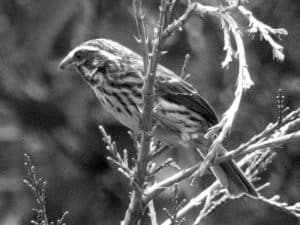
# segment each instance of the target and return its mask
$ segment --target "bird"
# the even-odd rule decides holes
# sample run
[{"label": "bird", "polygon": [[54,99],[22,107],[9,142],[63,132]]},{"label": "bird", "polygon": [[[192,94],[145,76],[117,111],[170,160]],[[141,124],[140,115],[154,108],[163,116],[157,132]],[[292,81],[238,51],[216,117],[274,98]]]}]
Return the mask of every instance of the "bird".
[{"label": "bird", "polygon": [[[133,133],[140,134],[142,130],[141,122],[142,118],[143,94],[143,88],[145,83],[143,58],[138,54],[132,50],[112,40],[100,38],[86,41],[71,49],[61,61],[59,65],[60,69],[70,69],[75,68],[91,88],[105,109],[123,125],[130,129]],[[180,142],[187,143],[195,149],[201,145],[208,145],[208,141],[203,137],[209,128],[217,124],[218,120],[216,114],[210,105],[197,91],[192,85],[169,69],[162,65],[158,64],[157,67],[154,86],[154,97],[153,120],[155,127],[153,134],[154,138],[169,146],[176,146]],[[258,194],[253,185],[245,176],[241,170],[233,160],[227,160],[217,165],[213,165],[209,168],[215,176],[230,195],[235,196],[246,194],[257,198]],[[207,154],[208,148],[205,149],[201,148],[203,155]],[[226,152],[225,148],[222,148],[221,155]]]}]

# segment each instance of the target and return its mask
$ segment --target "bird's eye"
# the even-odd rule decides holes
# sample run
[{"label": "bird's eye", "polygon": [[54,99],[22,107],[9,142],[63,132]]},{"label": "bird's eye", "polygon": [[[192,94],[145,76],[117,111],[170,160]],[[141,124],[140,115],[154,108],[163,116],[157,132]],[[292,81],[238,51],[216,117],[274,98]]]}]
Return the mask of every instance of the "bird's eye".
[{"label": "bird's eye", "polygon": [[92,64],[92,65],[97,66],[99,64],[99,60],[97,59],[93,59]]},{"label": "bird's eye", "polygon": [[83,52],[81,51],[77,51],[74,56],[77,61],[81,61],[83,58]]}]

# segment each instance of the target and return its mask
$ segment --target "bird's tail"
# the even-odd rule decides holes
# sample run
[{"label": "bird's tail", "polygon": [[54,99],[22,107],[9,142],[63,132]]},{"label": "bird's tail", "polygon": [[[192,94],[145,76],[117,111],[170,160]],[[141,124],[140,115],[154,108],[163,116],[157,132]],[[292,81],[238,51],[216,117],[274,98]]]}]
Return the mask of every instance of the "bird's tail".
[{"label": "bird's tail", "polygon": [[[237,196],[241,194],[245,193],[254,197],[258,197],[258,194],[251,182],[247,179],[243,173],[234,161],[231,160],[220,163],[218,166],[213,167],[212,170],[215,170],[215,168],[215,167],[219,167],[216,170],[221,170],[223,170],[222,171],[220,175],[226,174],[225,175],[227,182],[227,188],[230,194]],[[216,175],[218,178],[218,171]]]},{"label": "bird's tail", "polygon": [[[233,160],[230,160],[222,162],[220,164],[212,166],[210,168],[212,172],[220,182],[224,188],[228,188],[227,189],[231,195],[237,196],[243,194],[247,194],[254,197],[258,197],[258,194],[253,185],[245,176],[243,172],[241,170]],[[223,146],[221,152],[220,150],[220,155],[224,154],[226,151],[224,147]]]}]

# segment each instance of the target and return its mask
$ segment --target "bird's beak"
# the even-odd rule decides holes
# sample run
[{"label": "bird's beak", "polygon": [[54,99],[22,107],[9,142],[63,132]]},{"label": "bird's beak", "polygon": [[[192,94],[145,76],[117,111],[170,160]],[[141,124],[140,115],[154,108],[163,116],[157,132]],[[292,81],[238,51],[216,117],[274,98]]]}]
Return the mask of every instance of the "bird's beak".
[{"label": "bird's beak", "polygon": [[64,69],[68,69],[72,68],[73,64],[73,60],[72,57],[70,57],[69,55],[67,56],[61,61],[59,65],[59,69],[64,70]]}]

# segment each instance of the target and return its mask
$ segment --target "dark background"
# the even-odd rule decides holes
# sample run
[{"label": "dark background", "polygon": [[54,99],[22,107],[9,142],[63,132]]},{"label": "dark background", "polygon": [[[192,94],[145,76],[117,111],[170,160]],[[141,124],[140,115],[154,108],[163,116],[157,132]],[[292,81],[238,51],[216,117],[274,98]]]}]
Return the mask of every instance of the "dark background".
[{"label": "dark background", "polygon": [[[54,220],[66,210],[71,211],[66,223],[76,225],[117,224],[122,219],[128,203],[128,186],[126,180],[108,164],[105,158],[107,154],[97,125],[102,124],[115,139],[120,149],[125,148],[132,149],[126,129],[114,120],[101,106],[90,89],[74,71],[64,72],[57,70],[59,60],[73,47],[83,41],[97,37],[113,39],[139,52],[139,47],[133,37],[136,32],[130,1],[114,0],[109,1],[99,0],[0,0],[0,160],[0,224],[10,225],[29,224],[34,215],[31,210],[34,202],[31,194],[22,183],[25,173],[23,163],[23,154],[28,153],[36,164],[40,175],[47,180],[47,207],[50,220]],[[250,71],[256,86],[246,93],[230,136],[226,142],[228,148],[236,146],[264,128],[271,121],[276,120],[275,96],[278,88],[283,88],[287,96],[287,104],[292,110],[300,105],[299,51],[300,19],[300,0],[257,0],[247,5],[257,18],[274,27],[285,27],[289,32],[289,36],[283,38],[282,43],[285,48],[286,60],[282,63],[275,63],[272,58],[272,50],[266,42],[260,40],[259,36],[244,35]],[[162,64],[179,73],[185,54],[189,52],[192,56],[189,71],[192,75],[190,80],[215,108],[220,117],[232,101],[237,69],[235,62],[226,72],[219,67],[224,57],[222,33],[218,21],[206,16],[201,18],[195,15],[181,32],[172,37],[167,44],[168,54],[162,58]],[[283,200],[293,204],[300,200],[300,161],[299,141],[283,147],[268,170],[262,174],[263,181],[271,182],[271,186],[263,192],[267,196],[280,194]],[[228,202],[217,210],[205,222],[209,224],[243,224],[247,225],[296,224],[295,218],[260,203],[245,198],[240,200]],[[187,198],[191,197],[212,180],[212,176],[205,176],[196,189],[191,189],[188,184],[180,185],[181,196]],[[147,1],[147,23],[151,28],[155,25],[158,1]],[[156,205],[160,221],[166,218],[161,212],[161,208],[168,206],[169,192],[160,196]],[[186,166],[193,161],[189,155],[179,151],[171,153],[181,166]],[[167,170],[160,174],[160,179],[175,171]],[[185,9],[180,5],[176,10],[175,17]],[[189,224],[193,221],[188,219],[185,224]],[[217,3],[216,1],[207,1],[212,4]],[[198,213],[195,209],[190,215]]]}]

